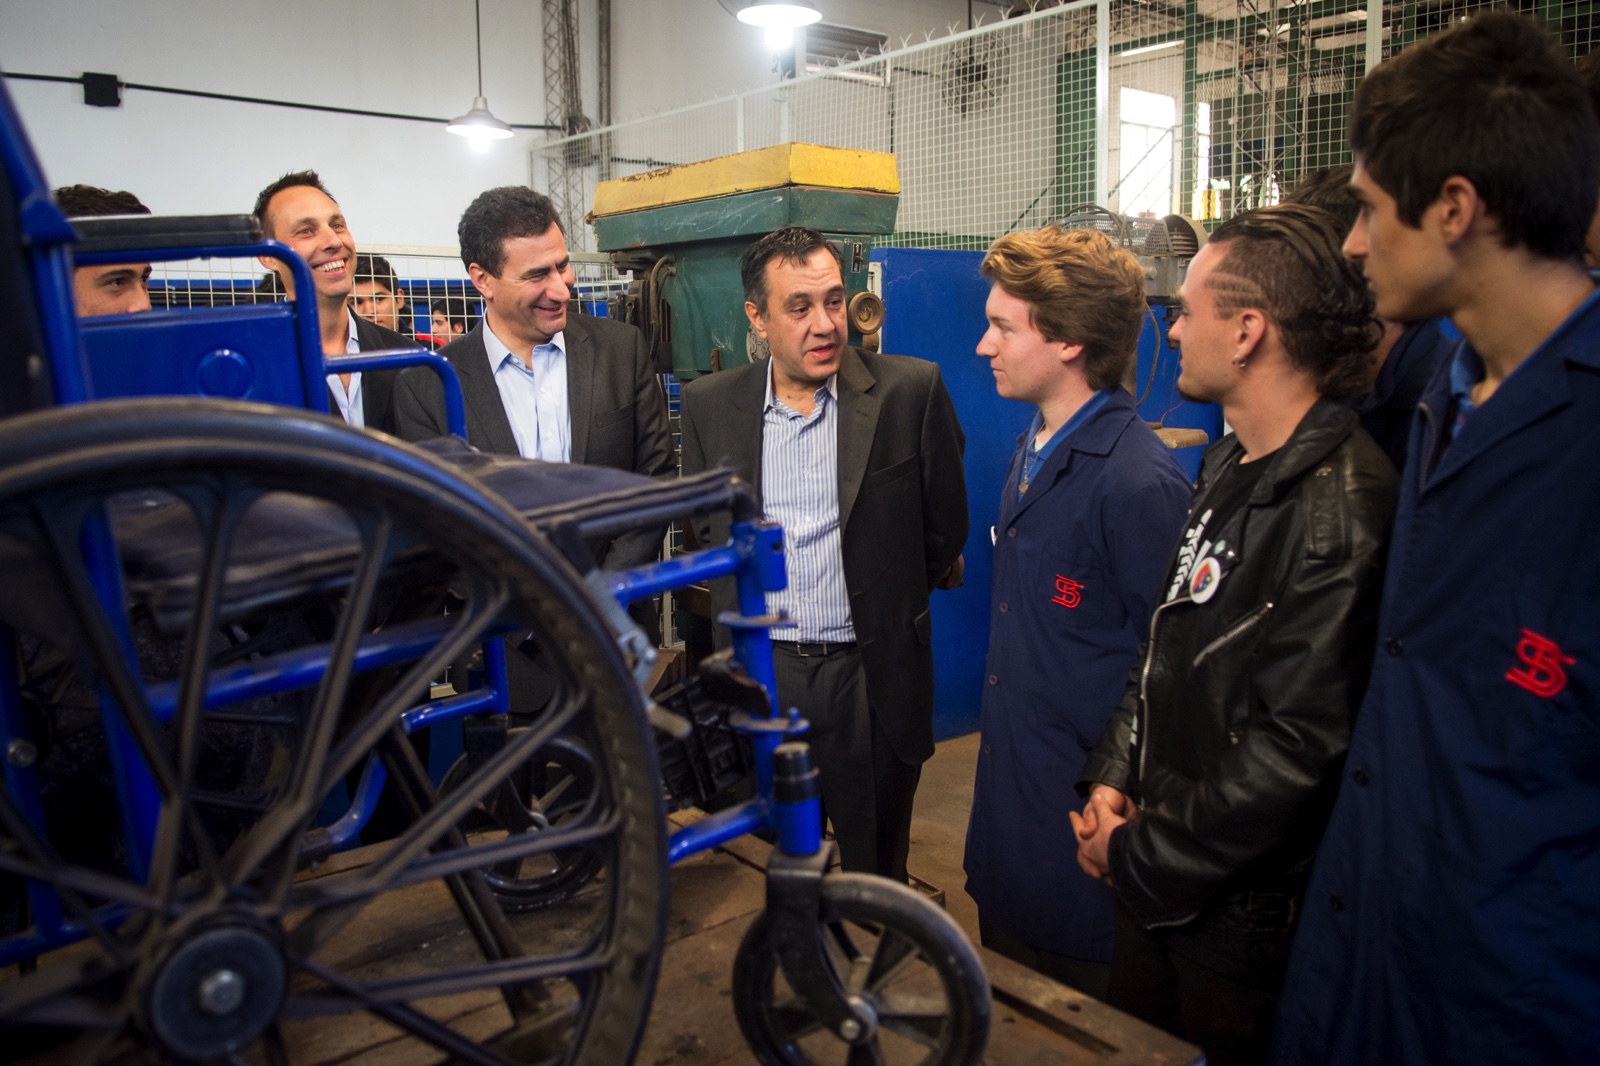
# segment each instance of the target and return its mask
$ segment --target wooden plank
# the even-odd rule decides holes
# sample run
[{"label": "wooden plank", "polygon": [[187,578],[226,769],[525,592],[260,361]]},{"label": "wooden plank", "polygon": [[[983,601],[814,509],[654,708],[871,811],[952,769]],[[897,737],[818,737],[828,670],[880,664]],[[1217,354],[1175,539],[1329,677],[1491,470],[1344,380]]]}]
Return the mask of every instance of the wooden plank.
[{"label": "wooden plank", "polygon": [[694,163],[667,167],[632,176],[602,182],[597,185],[591,217],[600,218],[616,214],[786,186],[810,186],[898,194],[900,189],[894,156],[888,154],[791,142]]}]

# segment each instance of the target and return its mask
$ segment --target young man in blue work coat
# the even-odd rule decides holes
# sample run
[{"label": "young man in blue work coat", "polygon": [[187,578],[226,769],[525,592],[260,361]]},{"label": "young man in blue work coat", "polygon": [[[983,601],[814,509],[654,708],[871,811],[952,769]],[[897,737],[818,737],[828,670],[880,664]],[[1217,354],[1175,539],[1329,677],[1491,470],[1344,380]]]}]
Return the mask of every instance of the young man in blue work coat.
[{"label": "young man in blue work coat", "polygon": [[990,361],[999,395],[1037,408],[1010,462],[995,532],[990,640],[982,705],[982,737],[965,859],[968,893],[977,901],[984,945],[1102,999],[1110,962],[1113,924],[1112,892],[1079,870],[1069,813],[1083,808],[1072,787],[1123,689],[1185,516],[1191,488],[1180,467],[1139,414],[1121,382],[1133,357],[1145,314],[1144,275],[1136,259],[1100,233],[1047,229],[1007,235],[994,243],[981,268],[993,284],[986,308],[989,325],[976,351]]},{"label": "young man in blue work coat", "polygon": [[1347,757],[1339,797],[1308,890],[1278,1016],[1273,1055],[1277,1063],[1571,1063],[1600,1061],[1600,301],[1580,259],[1600,184],[1600,130],[1581,83],[1535,22],[1494,12],[1414,46],[1370,73],[1357,91],[1350,133],[1357,163],[1352,183],[1365,205],[1344,251],[1363,263],[1380,315],[1396,320],[1448,315],[1465,338],[1425,391],[1413,428],[1386,577],[1375,666]]}]

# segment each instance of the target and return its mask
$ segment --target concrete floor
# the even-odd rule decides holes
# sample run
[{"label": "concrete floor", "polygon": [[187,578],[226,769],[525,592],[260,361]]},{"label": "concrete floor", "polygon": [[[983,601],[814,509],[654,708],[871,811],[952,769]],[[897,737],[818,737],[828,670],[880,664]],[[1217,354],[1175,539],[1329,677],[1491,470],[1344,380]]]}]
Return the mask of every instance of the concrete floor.
[{"label": "concrete floor", "polygon": [[914,876],[945,891],[945,906],[975,944],[979,941],[977,907],[964,889],[966,879],[962,864],[967,826],[971,809],[979,733],[942,742],[931,759],[924,764],[915,803],[908,868]]}]

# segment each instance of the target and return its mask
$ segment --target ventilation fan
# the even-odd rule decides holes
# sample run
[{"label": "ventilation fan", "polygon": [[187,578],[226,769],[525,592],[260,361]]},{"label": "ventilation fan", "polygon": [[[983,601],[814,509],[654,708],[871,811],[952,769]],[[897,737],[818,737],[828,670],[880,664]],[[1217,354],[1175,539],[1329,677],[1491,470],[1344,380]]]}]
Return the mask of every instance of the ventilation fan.
[{"label": "ventilation fan", "polygon": [[962,117],[984,113],[993,108],[1005,94],[1009,78],[1009,46],[994,34],[986,34],[981,37],[969,38],[950,48],[946,53],[939,72],[943,100],[949,109]]}]

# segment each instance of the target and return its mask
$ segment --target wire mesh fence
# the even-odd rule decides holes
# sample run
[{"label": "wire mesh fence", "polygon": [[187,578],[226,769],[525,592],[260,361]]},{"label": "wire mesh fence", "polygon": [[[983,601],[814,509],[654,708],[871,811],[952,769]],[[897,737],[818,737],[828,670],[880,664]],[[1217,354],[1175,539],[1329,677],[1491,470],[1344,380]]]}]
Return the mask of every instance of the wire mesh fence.
[{"label": "wire mesh fence", "polygon": [[592,249],[592,231],[581,223],[598,181],[791,141],[890,152],[897,158],[902,189],[896,233],[883,243],[902,246],[982,249],[1005,232],[1045,224],[1092,205],[1137,218],[1182,213],[1210,222],[1276,200],[1305,174],[1348,162],[1347,118],[1355,87],[1370,65],[1480,9],[1509,7],[1541,18],[1574,60],[1588,52],[1597,34],[1592,0],[1422,0],[1372,9],[1362,0],[1078,0],[1028,9],[965,32],[912,42],[795,80],[546,143],[534,150],[534,183],[557,198],[574,248]]}]

